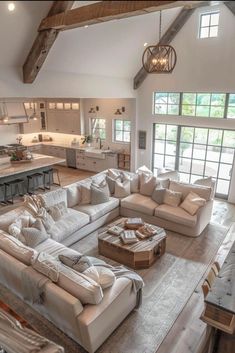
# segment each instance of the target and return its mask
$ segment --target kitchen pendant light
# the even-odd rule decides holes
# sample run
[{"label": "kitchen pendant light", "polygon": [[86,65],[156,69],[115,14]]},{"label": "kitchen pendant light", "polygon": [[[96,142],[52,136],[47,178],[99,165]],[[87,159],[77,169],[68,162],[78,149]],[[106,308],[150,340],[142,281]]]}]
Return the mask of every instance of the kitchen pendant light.
[{"label": "kitchen pendant light", "polygon": [[161,38],[162,14],[160,10],[159,27],[159,43],[156,45],[152,45],[147,47],[144,52],[142,57],[142,61],[143,67],[148,73],[171,73],[176,65],[177,57],[175,49],[171,46],[166,44],[161,44]]},{"label": "kitchen pendant light", "polygon": [[35,101],[33,104],[34,109],[33,107],[34,110],[33,113],[30,117],[30,119],[34,119],[32,120],[37,121],[38,119],[35,107]]},{"label": "kitchen pendant light", "polygon": [[1,120],[5,123],[8,123],[9,119],[7,108],[7,106],[4,100],[1,105],[2,105],[1,108],[1,114],[2,112],[1,116]]}]

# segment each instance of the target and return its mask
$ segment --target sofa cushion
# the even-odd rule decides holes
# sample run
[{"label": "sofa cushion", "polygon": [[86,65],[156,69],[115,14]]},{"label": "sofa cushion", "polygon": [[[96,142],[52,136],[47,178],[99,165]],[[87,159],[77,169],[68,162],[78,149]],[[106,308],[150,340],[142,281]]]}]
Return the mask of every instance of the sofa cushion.
[{"label": "sofa cushion", "polygon": [[131,193],[138,193],[140,188],[139,182],[140,184],[139,175],[140,174],[128,172],[122,172],[123,179],[126,180],[124,179],[129,179],[130,181],[130,189]]},{"label": "sofa cushion", "polygon": [[212,190],[210,187],[202,186],[197,185],[193,184],[182,183],[174,181],[170,181],[169,189],[173,191],[180,192],[182,192],[182,199],[184,200],[185,198],[189,193],[191,191],[197,194],[202,198],[203,198],[207,201],[209,201],[211,197]]},{"label": "sofa cushion", "polygon": [[81,273],[77,272],[70,268],[60,263],[59,266],[59,278],[57,284],[72,295],[80,300],[82,304],[96,304],[100,303],[103,297],[103,293],[102,289],[100,285],[90,278]]},{"label": "sofa cushion", "polygon": [[78,252],[77,251],[70,248],[68,248],[64,245],[50,238],[39,244],[35,247],[35,250],[37,250],[37,252],[44,252],[55,257],[58,261],[59,257],[57,257],[61,254],[63,254],[68,251],[69,251],[70,254],[79,255],[83,255]]},{"label": "sofa cushion", "polygon": [[163,203],[165,194],[165,190],[167,189],[163,188],[155,188],[155,190],[154,190],[151,198],[159,205]]},{"label": "sofa cushion", "polygon": [[155,208],[159,205],[149,197],[137,193],[133,193],[135,194],[132,194],[122,200],[121,201],[121,206],[125,208],[133,210],[144,213],[144,214],[153,215],[154,213]]},{"label": "sofa cushion", "polygon": [[68,208],[68,213],[65,214],[60,220],[56,222],[48,232],[50,234],[51,238],[59,242],[66,238],[84,226],[89,223],[90,220],[88,215],[85,213],[80,212],[74,209],[72,209]]},{"label": "sofa cushion", "polygon": [[40,199],[43,207],[48,208],[63,201],[64,201],[67,207],[67,191],[64,189],[61,188],[48,192],[47,193],[38,195],[38,196]]},{"label": "sofa cushion", "polygon": [[75,251],[68,248],[69,249],[65,249],[59,256],[59,260],[65,265],[79,272],[83,272],[91,266],[92,264],[88,257],[77,252],[75,254]]},{"label": "sofa cushion", "polygon": [[158,183],[159,185],[160,183],[161,182],[157,182],[157,180],[155,176],[147,174],[142,173],[139,177],[140,179],[140,194],[147,196],[151,196],[154,190]]},{"label": "sofa cushion", "polygon": [[92,183],[91,186],[91,204],[94,205],[95,205],[108,202],[109,200],[110,193],[108,185],[106,181],[105,180],[99,184]]},{"label": "sofa cushion", "polygon": [[108,202],[96,205],[90,205],[92,204],[84,205],[78,205],[73,209],[86,214],[90,217],[91,222],[92,222],[98,219],[109,212],[118,207],[119,207],[119,200],[116,198],[110,197]]},{"label": "sofa cushion", "polygon": [[3,231],[0,231],[0,249],[12,256],[26,265],[30,265],[31,263],[32,258],[36,253],[36,251],[24,245],[22,242],[10,235],[9,235]]},{"label": "sofa cushion", "polygon": [[192,215],[196,214],[199,208],[205,205],[206,201],[205,199],[199,197],[196,193],[190,192],[186,197],[183,202],[180,206],[182,208],[190,214]]},{"label": "sofa cushion", "polygon": [[90,204],[91,202],[91,183],[86,183],[88,184],[80,184],[79,188],[80,190],[81,196],[80,203],[78,204],[83,205]]},{"label": "sofa cushion", "polygon": [[163,202],[164,204],[175,207],[179,206],[179,205],[181,202],[182,197],[182,193],[166,189],[165,190]]},{"label": "sofa cushion", "polygon": [[54,221],[54,222],[60,220],[64,215],[68,213],[68,210],[66,205],[64,201],[61,202],[52,206],[48,208],[48,213]]},{"label": "sofa cushion", "polygon": [[25,244],[30,247],[34,248],[37,245],[49,238],[49,236],[43,224],[41,219],[37,219],[32,225],[31,227],[22,228],[22,233],[25,239]]},{"label": "sofa cushion", "polygon": [[156,208],[155,211],[154,215],[167,221],[170,221],[190,227],[194,227],[196,224],[197,220],[197,216],[195,215],[193,216],[181,208],[179,207],[175,207],[163,204]]},{"label": "sofa cushion", "polygon": [[83,274],[92,279],[102,287],[102,289],[105,289],[113,285],[116,279],[114,274],[110,269],[103,266],[99,266],[95,267],[96,266],[92,266],[85,270]]},{"label": "sofa cushion", "polygon": [[71,208],[77,205],[81,200],[81,195],[78,182],[65,187],[64,189],[66,190],[67,194],[67,204],[69,208]]},{"label": "sofa cushion", "polygon": [[54,259],[55,258],[50,255],[46,253],[42,252],[35,256],[32,261],[32,267],[37,271],[43,274],[51,280],[51,281],[56,282],[58,281],[59,275],[59,270],[58,261]]},{"label": "sofa cushion", "polygon": [[130,190],[130,181],[131,180],[127,179],[122,182],[118,180],[115,181],[115,188],[114,197],[119,198],[123,198],[129,195],[130,195],[131,191]]},{"label": "sofa cushion", "polygon": [[[26,211],[25,211],[16,218],[13,223],[10,224],[8,228],[8,233],[18,239],[23,243],[25,243],[25,239],[22,233],[22,228],[25,227],[29,227],[37,220],[32,216]],[[8,218],[8,214],[6,214],[6,219]]]}]

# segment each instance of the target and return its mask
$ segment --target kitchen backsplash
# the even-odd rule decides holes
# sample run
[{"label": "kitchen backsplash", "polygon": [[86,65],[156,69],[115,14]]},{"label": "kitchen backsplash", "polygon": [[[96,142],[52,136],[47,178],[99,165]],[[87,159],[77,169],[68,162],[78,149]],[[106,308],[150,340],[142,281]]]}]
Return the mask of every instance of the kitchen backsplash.
[{"label": "kitchen backsplash", "polygon": [[43,138],[44,139],[48,139],[48,137],[51,137],[53,141],[53,142],[67,144],[71,144],[71,143],[74,139],[81,144],[83,136],[79,135],[74,135],[55,133],[48,133],[44,132],[46,133],[34,133],[19,135],[23,137],[22,142],[24,144],[28,144],[35,140],[35,137],[38,141],[38,135],[41,134]]},{"label": "kitchen backsplash", "polygon": [[11,143],[17,143],[16,138],[18,137],[19,129],[19,125],[17,124],[13,124],[15,125],[4,126],[0,126],[0,145],[3,145]]}]

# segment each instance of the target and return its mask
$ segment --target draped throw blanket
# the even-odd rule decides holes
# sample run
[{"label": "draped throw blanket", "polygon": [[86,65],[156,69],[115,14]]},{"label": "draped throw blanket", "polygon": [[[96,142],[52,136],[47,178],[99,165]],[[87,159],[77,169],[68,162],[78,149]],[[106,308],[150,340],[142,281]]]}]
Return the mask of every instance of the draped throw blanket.
[{"label": "draped throw blanket", "polygon": [[132,281],[132,288],[135,292],[137,295],[137,299],[136,308],[139,308],[142,302],[142,289],[144,285],[144,281],[143,280],[136,272],[129,270],[123,266],[114,266],[116,267],[106,264],[96,264],[95,267],[101,266],[104,267],[109,268],[114,274],[116,278],[120,278],[124,277],[127,278]]},{"label": "draped throw blanket", "polygon": [[26,267],[22,272],[23,293],[24,299],[25,300],[33,304],[43,304],[44,300],[44,292],[45,286],[48,282],[52,281],[48,278],[37,272],[31,267]]}]

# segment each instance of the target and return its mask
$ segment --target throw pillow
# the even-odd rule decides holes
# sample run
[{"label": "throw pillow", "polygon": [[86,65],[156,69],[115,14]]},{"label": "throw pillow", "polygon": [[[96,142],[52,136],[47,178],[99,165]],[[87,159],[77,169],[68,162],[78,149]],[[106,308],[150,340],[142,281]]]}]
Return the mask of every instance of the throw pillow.
[{"label": "throw pillow", "polygon": [[57,261],[50,255],[43,252],[40,252],[32,261],[32,267],[39,272],[43,274],[51,280],[51,281],[56,282],[58,281],[59,275],[59,266],[58,261]]},{"label": "throw pillow", "polygon": [[176,207],[180,204],[182,196],[182,194],[181,192],[177,192],[166,189],[165,191],[164,198],[164,204],[166,204],[170,206]]},{"label": "throw pillow", "polygon": [[23,214],[18,217],[13,223],[9,225],[8,230],[9,234],[13,236],[20,241],[25,244],[25,239],[22,233],[22,228],[25,227],[29,227],[34,223],[36,219],[32,216],[28,214],[29,215]]},{"label": "throw pillow", "polygon": [[129,178],[130,182],[130,189],[131,193],[138,193],[139,191],[139,174],[130,173],[122,172],[122,180],[128,180]]},{"label": "throw pillow", "polygon": [[151,170],[144,165],[140,167],[136,170],[137,175],[138,174],[142,174],[143,173],[147,175],[151,175],[153,174]]},{"label": "throw pillow", "polygon": [[99,184],[99,185],[92,183],[91,186],[91,204],[95,205],[107,202],[109,201],[109,198],[110,194],[108,185],[106,181],[104,179],[104,181]]},{"label": "throw pillow", "polygon": [[130,187],[130,180],[126,180],[122,182],[117,180],[115,182],[115,190],[114,197],[119,198],[123,198],[129,196],[131,194]]},{"label": "throw pillow", "polygon": [[38,208],[37,219],[41,219],[42,222],[47,232],[51,229],[55,222],[54,220],[44,207],[41,207],[39,210]]},{"label": "throw pillow", "polygon": [[121,175],[119,171],[114,169],[108,169],[108,176],[112,178],[112,179],[116,179],[120,177],[121,177]]},{"label": "throw pillow", "polygon": [[186,197],[180,206],[182,208],[190,214],[193,215],[195,215],[200,207],[204,206],[206,202],[206,200],[200,197],[200,196],[193,192],[190,192]]},{"label": "throw pillow", "polygon": [[54,222],[53,224],[60,219],[66,214],[68,213],[68,210],[64,201],[61,202],[55,205],[48,208],[48,213],[50,217],[51,217]]},{"label": "throw pillow", "polygon": [[26,228],[22,228],[22,233],[25,239],[25,241],[26,245],[33,248],[44,241],[45,240],[49,238],[49,236],[46,231],[41,219],[37,219],[32,226],[33,227]]},{"label": "throw pillow", "polygon": [[159,180],[158,182],[155,176],[151,175],[148,175],[143,173],[141,174],[140,175],[140,194],[147,196],[151,196],[154,190],[157,185],[161,185],[160,184]]},{"label": "throw pillow", "polygon": [[76,184],[71,185],[68,187],[66,187],[67,193],[67,199],[68,207],[71,208],[79,204],[81,200],[80,189],[79,191],[79,186],[76,182]]},{"label": "throw pillow", "polygon": [[155,188],[154,192],[153,190],[152,199],[159,205],[163,204],[164,201],[165,191],[167,189],[163,188]]},{"label": "throw pillow", "polygon": [[105,289],[111,286],[112,286],[115,281],[115,276],[113,272],[109,269],[105,267],[101,266],[96,266],[98,267],[92,266],[86,270],[82,273],[84,274],[88,277],[92,279],[100,285],[102,289]]},{"label": "throw pillow", "polygon": [[91,184],[80,184],[79,187],[81,195],[81,199],[80,203],[81,205],[90,204],[91,202]]},{"label": "throw pillow", "polygon": [[115,178],[113,178],[108,175],[106,177],[106,181],[108,185],[109,189],[111,195],[114,194],[115,190],[115,181],[117,180],[121,181],[121,177],[120,176]]},{"label": "throw pillow", "polygon": [[170,179],[166,178],[168,179],[158,179],[160,182],[161,187],[167,189],[169,189],[170,181]]},{"label": "throw pillow", "polygon": [[64,251],[58,256],[60,261],[65,265],[75,270],[75,271],[82,272],[89,268],[92,264],[89,258],[71,249],[65,249],[65,251]]}]

